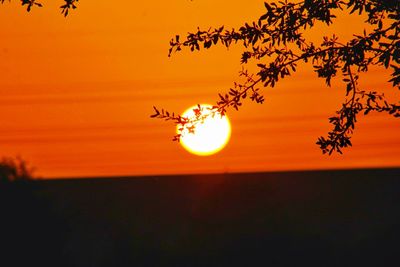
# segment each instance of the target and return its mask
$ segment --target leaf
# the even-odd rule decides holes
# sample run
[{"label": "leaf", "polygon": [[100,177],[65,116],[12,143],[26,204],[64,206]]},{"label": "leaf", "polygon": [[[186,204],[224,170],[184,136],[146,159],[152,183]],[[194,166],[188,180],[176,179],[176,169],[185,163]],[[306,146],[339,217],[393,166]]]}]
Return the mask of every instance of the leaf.
[{"label": "leaf", "polygon": [[269,14],[267,13],[263,15],[259,18],[259,21],[262,21],[268,18],[269,16]]}]

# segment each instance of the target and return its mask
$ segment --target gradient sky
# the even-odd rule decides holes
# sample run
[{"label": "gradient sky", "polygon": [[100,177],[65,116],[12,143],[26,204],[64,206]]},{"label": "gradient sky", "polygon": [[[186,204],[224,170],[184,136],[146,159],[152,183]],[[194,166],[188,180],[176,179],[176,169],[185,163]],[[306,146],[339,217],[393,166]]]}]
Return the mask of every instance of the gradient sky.
[{"label": "gradient sky", "polygon": [[[78,1],[78,7],[65,19],[60,13],[61,1],[43,1],[44,8],[35,8],[28,14],[16,0],[0,5],[0,115],[0,156],[21,156],[37,169],[37,175],[50,178],[63,177],[231,172],[376,167],[400,167],[400,120],[381,114],[374,114],[360,118],[353,139],[353,148],[345,150],[345,154],[328,157],[322,153],[315,144],[317,137],[327,134],[331,126],[328,121],[344,99],[344,85],[337,80],[331,88],[326,88],[324,80],[318,79],[310,66],[302,65],[296,74],[281,82],[274,88],[265,88],[264,95],[266,100],[263,106],[247,101],[241,111],[230,111],[228,115],[232,124],[231,142],[219,153],[209,157],[200,157],[188,153],[177,143],[171,141],[175,128],[173,124],[148,118],[154,106],[180,112],[197,103],[215,103],[219,92],[225,92],[239,76],[241,46],[229,48],[217,47],[206,51],[191,53],[186,51],[168,58],[169,41],[174,35],[212,26],[238,27],[245,22],[256,20],[264,12],[263,1],[215,1],[211,0],[135,1]],[[338,19],[335,28],[319,27],[308,36],[319,41],[323,35],[335,32],[344,40],[352,35],[348,30],[361,32],[364,26],[357,16]],[[386,71],[377,68],[362,77],[361,85],[368,89],[378,89],[391,97],[398,92],[386,82],[389,78]]]}]

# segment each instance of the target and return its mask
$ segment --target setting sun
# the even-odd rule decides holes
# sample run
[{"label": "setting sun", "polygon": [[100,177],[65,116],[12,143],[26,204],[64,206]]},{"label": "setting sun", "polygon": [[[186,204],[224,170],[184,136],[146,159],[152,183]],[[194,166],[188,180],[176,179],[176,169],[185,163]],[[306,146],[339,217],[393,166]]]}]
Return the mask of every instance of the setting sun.
[{"label": "setting sun", "polygon": [[[203,121],[196,125],[193,133],[191,133],[185,128],[182,132],[177,126],[177,133],[182,134],[180,142],[185,149],[191,153],[201,156],[206,156],[214,154],[223,149],[230,139],[231,132],[231,128],[229,120],[226,115],[222,116],[217,112],[216,116],[208,116]],[[186,110],[181,116],[184,117],[191,118],[195,116],[194,110],[198,106],[193,106]],[[210,114],[211,105],[203,104],[201,105],[203,115]]]}]

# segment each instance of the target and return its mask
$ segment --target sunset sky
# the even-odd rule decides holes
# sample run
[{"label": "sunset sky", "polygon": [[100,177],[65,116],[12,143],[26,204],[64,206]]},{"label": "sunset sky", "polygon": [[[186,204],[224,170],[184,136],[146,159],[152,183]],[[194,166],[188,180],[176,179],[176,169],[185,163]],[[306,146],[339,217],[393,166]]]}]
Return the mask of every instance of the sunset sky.
[{"label": "sunset sky", "polygon": [[[20,156],[37,168],[37,175],[48,178],[96,176],[242,172],[383,167],[400,167],[400,120],[384,114],[373,114],[359,118],[353,139],[353,148],[346,149],[344,155],[324,156],[315,143],[318,137],[327,133],[331,128],[328,119],[340,106],[344,98],[344,86],[338,78],[329,89],[323,79],[318,79],[310,66],[302,65],[297,73],[281,82],[274,88],[264,88],[265,104],[259,105],[247,100],[239,112],[230,109],[228,115],[232,125],[231,139],[226,148],[213,156],[201,157],[190,154],[177,143],[171,141],[175,131],[174,124],[149,118],[153,106],[179,112],[198,103],[215,103],[218,93],[225,93],[238,78],[242,46],[238,45],[229,49],[217,47],[204,51],[192,53],[185,51],[168,58],[169,40],[177,34],[184,35],[189,31],[223,25],[236,28],[245,22],[257,20],[264,11],[263,1],[172,0],[168,1],[104,1],[82,0],[77,3],[78,7],[65,19],[60,13],[59,7],[63,1],[42,1],[44,8],[35,8],[28,13],[19,1],[13,0],[0,5],[0,115],[0,156]],[[322,36],[335,32],[345,41],[355,31],[361,34],[364,26],[358,16],[340,17],[333,28],[319,27],[308,36],[321,41]],[[361,85],[366,89],[382,91],[394,100],[399,92],[388,83],[389,72],[374,67],[369,73],[361,76]]]}]

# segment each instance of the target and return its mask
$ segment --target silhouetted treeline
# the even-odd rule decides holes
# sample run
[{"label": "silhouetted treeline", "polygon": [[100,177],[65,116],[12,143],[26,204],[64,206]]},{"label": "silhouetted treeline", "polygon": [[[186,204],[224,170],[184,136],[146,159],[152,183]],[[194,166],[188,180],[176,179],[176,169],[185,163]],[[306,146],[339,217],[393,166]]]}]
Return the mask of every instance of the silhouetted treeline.
[{"label": "silhouetted treeline", "polygon": [[61,247],[67,234],[65,221],[55,214],[52,205],[51,200],[42,195],[40,186],[37,181],[33,180],[33,170],[27,166],[26,162],[21,159],[3,158],[0,162],[0,246],[0,266],[5,266],[9,267],[16,266],[63,266],[60,261],[62,249]]},{"label": "silhouetted treeline", "polygon": [[397,251],[400,234],[400,169],[374,170],[233,174],[95,179],[18,181],[0,186],[0,207],[1,211],[0,232],[0,266],[22,266],[121,267],[168,266],[173,267],[292,266],[398,266],[400,262]]}]

